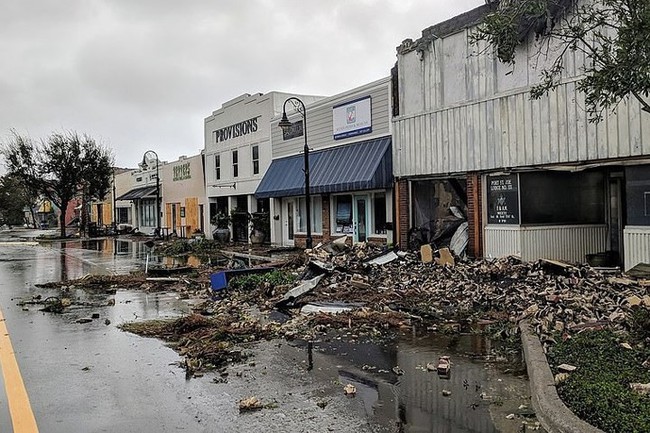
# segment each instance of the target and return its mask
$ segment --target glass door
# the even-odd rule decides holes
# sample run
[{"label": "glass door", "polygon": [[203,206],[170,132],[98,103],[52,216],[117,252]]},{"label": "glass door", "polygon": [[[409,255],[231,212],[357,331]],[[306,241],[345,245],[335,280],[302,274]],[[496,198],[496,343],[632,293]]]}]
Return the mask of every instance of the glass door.
[{"label": "glass door", "polygon": [[353,240],[355,243],[360,242],[364,242],[367,240],[368,220],[368,197],[364,195],[364,196],[354,196],[353,218],[354,234]]},{"label": "glass door", "polygon": [[295,220],[295,203],[294,199],[285,199],[282,206],[283,210],[283,231],[282,229],[283,237],[283,246],[294,246]]}]

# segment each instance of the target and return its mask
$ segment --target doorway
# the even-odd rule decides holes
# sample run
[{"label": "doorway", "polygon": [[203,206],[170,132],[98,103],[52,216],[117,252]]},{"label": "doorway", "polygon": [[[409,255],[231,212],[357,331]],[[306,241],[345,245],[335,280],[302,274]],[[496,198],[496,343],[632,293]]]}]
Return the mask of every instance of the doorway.
[{"label": "doorway", "polygon": [[360,196],[354,196],[353,219],[353,242],[355,243],[367,241],[368,235],[368,220],[369,222],[368,212],[369,208],[368,203],[368,195],[362,195]]},{"label": "doorway", "polygon": [[294,246],[295,222],[295,199],[283,199],[282,210],[283,216],[282,221],[284,221],[282,232],[282,244],[285,246]]},{"label": "doorway", "polygon": [[610,172],[608,187],[608,197],[609,201],[608,212],[609,244],[609,250],[618,253],[619,264],[624,262],[623,251],[624,253],[623,242],[624,210],[624,173],[621,171]]}]

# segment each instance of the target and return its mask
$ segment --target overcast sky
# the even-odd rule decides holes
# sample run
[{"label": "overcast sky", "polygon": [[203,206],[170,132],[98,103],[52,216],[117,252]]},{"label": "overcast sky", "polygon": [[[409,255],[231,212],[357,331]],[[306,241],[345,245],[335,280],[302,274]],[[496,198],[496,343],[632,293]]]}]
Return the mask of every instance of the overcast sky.
[{"label": "overcast sky", "polygon": [[147,149],[156,150],[162,160],[175,160],[180,155],[195,155],[203,146],[203,120],[224,102],[245,93],[281,91],[330,96],[389,75],[396,58],[395,48],[406,38],[417,39],[424,28],[483,4],[484,0],[73,0],[1,0],[0,6],[0,140],[7,140],[11,129],[38,139],[54,131],[71,130],[88,133],[101,143],[113,149],[118,167],[135,167]]}]

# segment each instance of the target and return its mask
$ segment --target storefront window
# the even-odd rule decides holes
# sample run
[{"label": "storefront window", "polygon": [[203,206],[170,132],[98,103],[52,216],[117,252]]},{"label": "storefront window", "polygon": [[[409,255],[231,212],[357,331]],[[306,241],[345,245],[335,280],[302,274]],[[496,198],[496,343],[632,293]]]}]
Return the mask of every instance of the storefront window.
[{"label": "storefront window", "polygon": [[335,233],[353,234],[352,215],[352,196],[349,195],[334,196],[335,204]]},{"label": "storefront window", "polygon": [[385,194],[374,194],[373,208],[374,234],[386,234],[386,198]]},{"label": "storefront window", "polygon": [[603,224],[605,220],[605,209],[604,176],[602,172],[583,172],[579,173],[557,172],[537,172],[533,173],[523,173],[519,175],[520,182],[521,224]]},{"label": "storefront window", "polygon": [[260,146],[256,145],[252,147],[252,156],[253,170],[253,174],[259,174],[259,147]]},{"label": "storefront window", "polygon": [[[315,233],[322,233],[322,200],[320,196],[313,196],[310,198],[311,204],[311,216],[312,214],[311,223],[312,221],[311,230]],[[298,198],[298,232],[307,232],[306,223],[306,201],[304,197]]]},{"label": "storefront window", "polygon": [[156,216],[156,210],[155,199],[146,199],[141,201],[140,212],[141,216],[140,221],[140,225],[146,227],[155,227],[157,223]]},{"label": "storefront window", "polygon": [[129,223],[129,210],[130,209],[121,207],[122,208],[118,208],[118,223]]}]

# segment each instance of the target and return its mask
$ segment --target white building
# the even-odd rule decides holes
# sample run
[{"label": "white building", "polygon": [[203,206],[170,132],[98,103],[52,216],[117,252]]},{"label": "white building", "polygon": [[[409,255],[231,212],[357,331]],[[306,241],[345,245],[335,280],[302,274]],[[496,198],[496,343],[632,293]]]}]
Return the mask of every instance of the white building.
[{"label": "white building", "polygon": [[[206,216],[208,221],[219,213],[233,214],[233,241],[248,241],[248,227],[246,221],[246,213],[269,211],[268,200],[257,200],[253,195],[271,161],[271,120],[281,112],[284,101],[294,95],[277,92],[270,92],[265,94],[245,94],[225,103],[205,119],[205,172],[206,192],[209,210]],[[299,95],[305,103],[310,103],[323,97]],[[212,230],[207,230],[209,237]]]},{"label": "white building", "polygon": [[[392,111],[391,78],[387,77],[331,97],[321,99],[310,104],[303,100],[306,106],[307,142],[309,149],[311,208],[311,224],[313,244],[344,236],[351,242],[393,243],[393,188],[391,138],[391,115]],[[287,246],[306,246],[306,215],[304,163],[303,151],[305,140],[302,115],[288,103],[287,114],[293,125],[291,132],[285,132],[278,126],[280,115],[273,119],[271,127],[273,161],[256,192],[256,198],[270,199],[271,225],[271,242]]]}]

